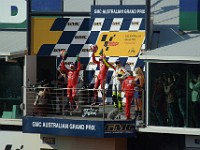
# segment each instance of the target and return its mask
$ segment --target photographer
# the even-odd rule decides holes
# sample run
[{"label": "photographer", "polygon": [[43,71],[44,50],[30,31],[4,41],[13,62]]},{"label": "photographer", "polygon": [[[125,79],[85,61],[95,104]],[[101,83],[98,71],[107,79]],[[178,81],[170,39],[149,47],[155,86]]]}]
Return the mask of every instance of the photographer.
[{"label": "photographer", "polygon": [[45,87],[45,88],[42,89],[44,90],[40,90],[37,95],[36,98],[36,99],[33,105],[34,105],[34,110],[33,115],[41,116],[45,116],[47,115],[48,101],[48,96],[50,93],[50,89]]}]

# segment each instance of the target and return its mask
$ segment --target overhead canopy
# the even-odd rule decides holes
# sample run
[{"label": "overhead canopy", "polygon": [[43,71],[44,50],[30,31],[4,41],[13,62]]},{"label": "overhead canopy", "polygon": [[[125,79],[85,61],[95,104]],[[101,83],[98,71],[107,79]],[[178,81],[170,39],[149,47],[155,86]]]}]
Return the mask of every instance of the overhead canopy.
[{"label": "overhead canopy", "polygon": [[139,57],[140,59],[149,60],[166,60],[183,61],[200,61],[200,37],[197,36],[177,43],[173,43],[170,45],[158,48],[154,50],[150,50],[146,51]]},{"label": "overhead canopy", "polygon": [[27,52],[26,39],[26,32],[24,31],[0,31],[0,58],[15,58],[24,56]]}]

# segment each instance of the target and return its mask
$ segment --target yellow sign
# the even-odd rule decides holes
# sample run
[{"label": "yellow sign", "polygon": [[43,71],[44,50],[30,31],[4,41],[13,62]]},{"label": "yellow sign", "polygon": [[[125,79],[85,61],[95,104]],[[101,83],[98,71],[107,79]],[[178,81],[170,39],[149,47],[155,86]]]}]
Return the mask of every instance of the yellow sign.
[{"label": "yellow sign", "polygon": [[32,19],[32,23],[31,40],[31,55],[37,55],[38,52],[40,48],[43,44],[57,44],[57,43],[61,36],[63,32],[61,31],[50,31],[51,28],[55,20],[55,18],[34,18]]},{"label": "yellow sign", "polygon": [[97,43],[96,43],[98,46],[98,51],[96,52],[96,56],[99,56],[99,52],[103,49],[106,56],[137,56],[140,51],[141,48],[145,38],[145,32],[143,31],[138,31],[136,32],[102,32],[98,38]]}]

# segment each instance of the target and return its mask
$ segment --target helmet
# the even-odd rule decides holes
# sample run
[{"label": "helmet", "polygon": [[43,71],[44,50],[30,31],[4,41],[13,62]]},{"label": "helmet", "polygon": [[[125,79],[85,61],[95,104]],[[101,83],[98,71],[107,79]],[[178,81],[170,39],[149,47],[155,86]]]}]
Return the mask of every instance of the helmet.
[{"label": "helmet", "polygon": [[75,66],[75,64],[74,63],[70,63],[69,67],[70,65],[70,69],[71,68]]},{"label": "helmet", "polygon": [[90,47],[90,48],[94,53],[98,50],[98,46],[94,44],[93,43]]},{"label": "helmet", "polygon": [[99,61],[102,61],[103,60],[103,56],[100,56],[99,59]]}]

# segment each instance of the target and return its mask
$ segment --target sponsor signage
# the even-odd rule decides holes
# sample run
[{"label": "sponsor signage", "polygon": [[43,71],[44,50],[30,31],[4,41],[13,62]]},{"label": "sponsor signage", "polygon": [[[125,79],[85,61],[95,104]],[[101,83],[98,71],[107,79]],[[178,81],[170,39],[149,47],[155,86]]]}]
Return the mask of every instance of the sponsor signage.
[{"label": "sponsor signage", "polygon": [[31,0],[31,11],[36,12],[62,12],[62,1],[64,0]]},{"label": "sponsor signage", "polygon": [[91,6],[91,17],[94,18],[99,18],[103,17],[104,18],[114,18],[112,17],[119,18],[131,18],[129,17],[138,18],[145,18],[145,5],[135,5],[119,6],[106,6],[103,5],[99,6]]},{"label": "sponsor signage", "polygon": [[[1,0],[0,10],[0,14],[4,14],[2,15],[0,15],[0,29],[22,29],[27,28],[27,0]],[[40,11],[47,12],[62,12],[62,0],[31,0],[31,11],[36,12],[42,12]]]},{"label": "sponsor signage", "polygon": [[26,21],[27,15],[26,17],[27,12],[26,7],[26,0],[1,0],[0,11],[0,29],[5,28],[26,28]]},{"label": "sponsor signage", "polygon": [[4,14],[2,15],[0,15],[0,23],[23,23],[26,19],[26,1],[24,0],[1,0],[0,10],[0,14]]},{"label": "sponsor signage", "polygon": [[131,121],[106,121],[104,127],[105,137],[114,137],[112,136],[117,137],[135,137],[136,130],[135,129],[135,120]]},{"label": "sponsor signage", "polygon": [[139,32],[105,32],[101,33],[97,41],[97,44],[99,48],[96,54],[99,56],[99,53],[103,48],[106,56],[136,56],[139,54],[141,47],[142,43],[144,42],[145,36],[145,32],[141,31],[137,31]]},{"label": "sponsor signage", "polygon": [[56,135],[73,136],[77,136],[96,137],[103,137],[104,132],[103,131],[103,122],[99,121],[79,120],[71,120],[55,118],[44,118],[28,117],[24,117],[23,120],[23,132],[26,133],[34,133],[47,134]]},{"label": "sponsor signage", "polygon": [[[44,134],[59,135],[70,136],[74,136],[85,137],[83,136],[90,137],[134,137],[135,135],[135,122],[133,121],[101,121],[81,120],[71,120],[55,118],[44,118],[28,117],[24,117],[23,120],[23,132],[26,133],[37,133]],[[54,143],[54,139],[43,139],[43,141]]]}]

